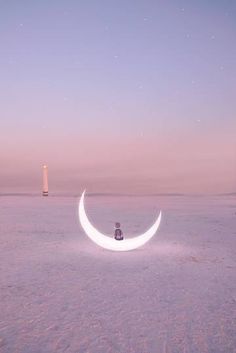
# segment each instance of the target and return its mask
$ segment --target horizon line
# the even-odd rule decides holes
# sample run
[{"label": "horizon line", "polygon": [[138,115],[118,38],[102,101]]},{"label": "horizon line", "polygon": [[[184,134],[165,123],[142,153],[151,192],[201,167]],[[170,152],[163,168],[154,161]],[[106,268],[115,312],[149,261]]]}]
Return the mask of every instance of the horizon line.
[{"label": "horizon line", "polygon": [[[167,196],[177,196],[175,197],[182,196],[236,196],[236,191],[232,192],[218,193],[187,193],[173,192],[167,193],[163,192],[157,193],[113,193],[91,192],[86,193],[87,198],[88,197],[97,197],[95,196],[104,197],[139,197],[144,197]],[[42,197],[42,193],[38,192],[0,192],[0,197],[13,196],[25,196]],[[73,192],[54,192],[50,193],[49,191],[49,196],[47,197],[77,197],[82,195],[82,191],[77,194]]]}]

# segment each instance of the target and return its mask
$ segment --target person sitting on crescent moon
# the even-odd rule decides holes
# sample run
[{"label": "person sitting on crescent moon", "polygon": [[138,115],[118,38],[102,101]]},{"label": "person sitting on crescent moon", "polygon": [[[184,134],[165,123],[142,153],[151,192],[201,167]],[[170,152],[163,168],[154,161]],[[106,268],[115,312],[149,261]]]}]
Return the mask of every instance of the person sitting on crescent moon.
[{"label": "person sitting on crescent moon", "polygon": [[123,233],[121,229],[120,228],[120,224],[121,223],[117,222],[115,224],[115,229],[114,238],[117,240],[121,240],[125,239],[123,237]]}]

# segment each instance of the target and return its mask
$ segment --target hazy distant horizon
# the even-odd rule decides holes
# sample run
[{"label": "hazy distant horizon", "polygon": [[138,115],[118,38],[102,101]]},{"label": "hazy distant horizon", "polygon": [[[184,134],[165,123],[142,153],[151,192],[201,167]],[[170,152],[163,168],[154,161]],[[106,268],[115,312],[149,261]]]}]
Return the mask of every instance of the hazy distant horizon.
[{"label": "hazy distant horizon", "polygon": [[[108,193],[90,192],[88,191],[86,195],[88,197],[159,197],[186,197],[202,197],[227,196],[232,197],[236,196],[236,192],[222,193],[185,193],[129,193],[112,193],[106,192]],[[0,192],[0,197],[9,196],[25,196],[42,197],[42,192],[10,192]],[[49,193],[48,197],[79,197],[82,193],[82,191],[76,192],[69,191],[71,192],[54,191]]]}]

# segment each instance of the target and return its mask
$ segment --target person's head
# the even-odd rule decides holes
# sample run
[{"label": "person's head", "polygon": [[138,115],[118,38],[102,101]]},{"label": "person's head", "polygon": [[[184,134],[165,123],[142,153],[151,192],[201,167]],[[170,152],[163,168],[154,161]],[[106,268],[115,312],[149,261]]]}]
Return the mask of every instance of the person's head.
[{"label": "person's head", "polygon": [[116,222],[115,225],[116,228],[120,228],[120,223],[118,222]]}]

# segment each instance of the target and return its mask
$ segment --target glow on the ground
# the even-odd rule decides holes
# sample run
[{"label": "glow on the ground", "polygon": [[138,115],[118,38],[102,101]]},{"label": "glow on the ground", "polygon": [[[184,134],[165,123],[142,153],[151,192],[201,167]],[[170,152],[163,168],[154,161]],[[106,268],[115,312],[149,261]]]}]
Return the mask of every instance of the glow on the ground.
[{"label": "glow on the ground", "polygon": [[157,230],[160,224],[161,220],[161,211],[158,217],[154,224],[144,233],[138,236],[131,238],[125,239],[121,241],[118,241],[100,232],[92,225],[87,216],[85,211],[84,202],[85,190],[80,198],[79,207],[79,217],[81,225],[88,237],[95,243],[101,247],[109,250],[118,251],[127,251],[136,249],[142,246],[146,243],[153,237]]}]

